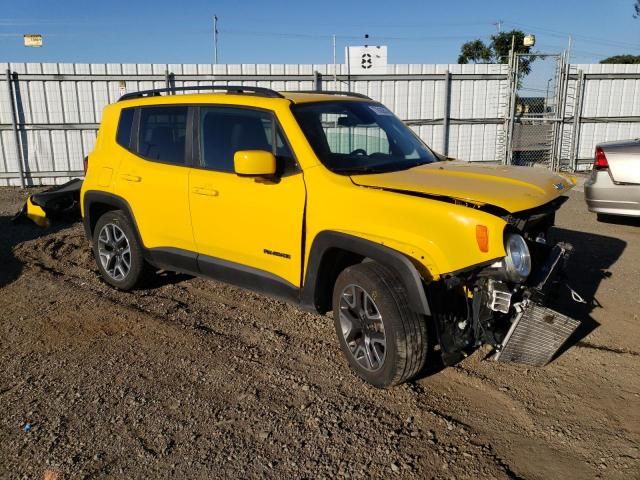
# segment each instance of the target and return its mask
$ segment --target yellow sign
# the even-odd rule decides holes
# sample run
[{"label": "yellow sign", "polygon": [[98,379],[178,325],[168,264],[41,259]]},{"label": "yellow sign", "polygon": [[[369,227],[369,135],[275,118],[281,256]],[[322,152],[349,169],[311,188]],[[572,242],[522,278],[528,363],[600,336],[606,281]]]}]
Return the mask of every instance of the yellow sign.
[{"label": "yellow sign", "polygon": [[23,38],[24,38],[24,45],[28,47],[41,47],[43,44],[43,39],[41,34],[25,34]]}]

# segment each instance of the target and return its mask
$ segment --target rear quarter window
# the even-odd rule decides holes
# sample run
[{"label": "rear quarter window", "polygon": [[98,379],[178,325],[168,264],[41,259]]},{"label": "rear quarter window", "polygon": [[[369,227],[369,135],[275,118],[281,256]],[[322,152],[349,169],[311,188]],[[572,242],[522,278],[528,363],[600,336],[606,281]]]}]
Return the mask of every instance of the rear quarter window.
[{"label": "rear quarter window", "polygon": [[121,111],[117,129],[116,142],[123,147],[127,149],[131,148],[131,142],[133,122],[135,110],[134,108],[128,108]]}]

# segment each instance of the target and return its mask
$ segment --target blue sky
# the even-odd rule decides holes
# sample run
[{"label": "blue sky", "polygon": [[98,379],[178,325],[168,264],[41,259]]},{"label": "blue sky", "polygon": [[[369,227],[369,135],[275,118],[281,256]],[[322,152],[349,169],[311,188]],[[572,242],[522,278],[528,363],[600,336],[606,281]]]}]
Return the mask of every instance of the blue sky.
[{"label": "blue sky", "polygon": [[[344,46],[348,44],[362,44],[364,34],[370,34],[369,44],[385,44],[389,46],[389,63],[455,63],[460,45],[467,40],[477,38],[487,39],[496,29],[495,22],[503,20],[502,29],[518,28],[536,35],[538,50],[558,51],[566,47],[569,34],[573,35],[573,62],[593,63],[606,56],[625,53],[640,54],[640,19],[632,19],[634,0],[533,0],[527,1],[451,0],[444,2],[421,0],[320,1],[194,0],[180,2],[164,0],[149,2],[111,0],[99,2],[83,0],[6,1],[0,10],[0,61],[191,63],[207,63],[212,61],[212,15],[217,14],[219,18],[220,63],[332,63],[331,34],[337,34],[338,62],[342,61]],[[22,33],[42,33],[46,39],[44,48],[27,48],[22,45]]]}]

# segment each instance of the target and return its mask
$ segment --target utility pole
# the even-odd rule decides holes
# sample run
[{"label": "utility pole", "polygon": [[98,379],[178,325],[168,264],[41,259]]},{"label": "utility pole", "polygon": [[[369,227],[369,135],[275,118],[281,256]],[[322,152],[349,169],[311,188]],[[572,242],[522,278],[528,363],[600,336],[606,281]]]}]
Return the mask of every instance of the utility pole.
[{"label": "utility pole", "polygon": [[217,27],[218,19],[217,15],[213,15],[213,32],[214,54],[214,64],[218,64],[218,31]]},{"label": "utility pole", "polygon": [[497,27],[496,28],[498,34],[501,33],[502,25],[503,21],[501,20],[496,20],[498,21],[492,24]]},{"label": "utility pole", "polygon": [[337,70],[336,59],[336,36],[334,33],[332,36],[333,58],[333,68],[334,86],[333,90],[338,90],[337,81],[337,73],[336,68]]}]

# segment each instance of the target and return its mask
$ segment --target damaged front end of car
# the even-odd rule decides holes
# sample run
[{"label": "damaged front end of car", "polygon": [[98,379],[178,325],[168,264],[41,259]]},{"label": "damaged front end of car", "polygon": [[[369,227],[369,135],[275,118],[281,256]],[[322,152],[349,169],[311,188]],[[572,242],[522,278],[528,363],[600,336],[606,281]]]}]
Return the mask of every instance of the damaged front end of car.
[{"label": "damaged front end of car", "polygon": [[[504,215],[508,224],[504,233],[505,257],[488,264],[477,266],[445,276],[440,280],[429,285],[427,290],[439,341],[439,347],[445,365],[455,364],[481,345],[488,344],[495,348],[494,359],[541,366],[549,362],[579,325],[578,321],[554,310],[550,306],[555,295],[567,286],[565,268],[573,249],[570,244],[561,242],[552,245],[548,240],[548,230],[554,224],[555,211],[562,202],[561,198],[545,206],[515,215]],[[569,288],[576,300],[583,300]]]}]

